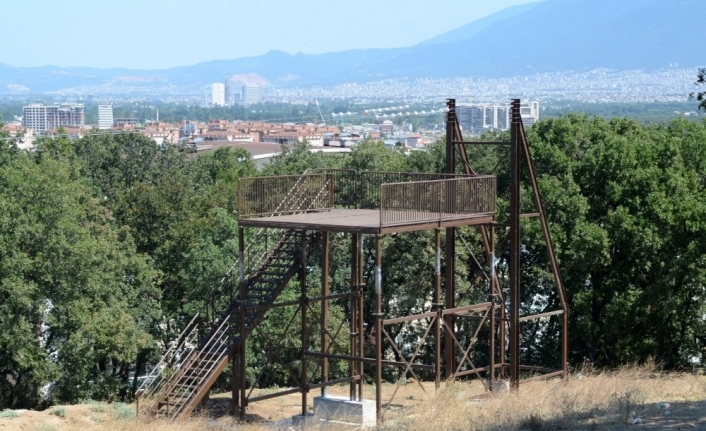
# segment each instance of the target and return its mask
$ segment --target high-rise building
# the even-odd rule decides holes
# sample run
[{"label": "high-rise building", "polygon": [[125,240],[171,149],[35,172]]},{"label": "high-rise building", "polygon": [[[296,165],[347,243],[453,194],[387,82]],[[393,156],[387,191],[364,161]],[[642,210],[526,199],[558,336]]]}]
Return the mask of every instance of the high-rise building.
[{"label": "high-rise building", "polygon": [[[457,109],[458,117],[462,130],[472,133],[480,133],[490,130],[508,130],[510,127],[510,110],[508,105],[478,104],[458,104]],[[539,106],[538,102],[521,103],[520,110],[524,126],[530,126],[539,120]]]},{"label": "high-rise building", "polygon": [[497,129],[502,130],[509,130],[510,126],[510,116],[509,118],[510,111],[509,107],[505,106],[496,106]]},{"label": "high-rise building", "polygon": [[30,105],[23,107],[23,128],[33,129],[35,132],[40,133],[58,126],[58,109],[54,106],[46,106],[42,104],[30,104]]},{"label": "high-rise building", "polygon": [[113,126],[113,109],[112,105],[98,105],[98,128],[102,130],[110,130]]},{"label": "high-rise building", "polygon": [[261,92],[261,86],[249,86],[247,85],[242,87],[241,99],[243,104],[247,105],[252,104],[261,103],[262,99]]},{"label": "high-rise building", "polygon": [[528,102],[520,104],[520,113],[522,117],[524,127],[525,126],[530,126],[535,123],[539,121],[539,106],[538,102],[533,102]]},{"label": "high-rise building", "polygon": [[458,120],[462,130],[469,133],[477,133],[483,130],[485,119],[485,106],[459,104],[457,107]]},{"label": "high-rise building", "polygon": [[34,130],[35,132],[40,133],[63,126],[84,126],[84,104],[64,104],[56,106],[48,106],[38,103],[29,105],[23,107],[23,127]]},{"label": "high-rise building", "polygon": [[211,101],[212,105],[217,106],[225,106],[226,103],[225,98],[225,85],[222,83],[213,83],[211,87],[212,87],[212,94]]},{"label": "high-rise building", "polygon": [[225,101],[225,105],[227,106],[231,106],[234,104],[233,95],[233,91],[230,80],[229,76],[226,75],[224,81]]}]

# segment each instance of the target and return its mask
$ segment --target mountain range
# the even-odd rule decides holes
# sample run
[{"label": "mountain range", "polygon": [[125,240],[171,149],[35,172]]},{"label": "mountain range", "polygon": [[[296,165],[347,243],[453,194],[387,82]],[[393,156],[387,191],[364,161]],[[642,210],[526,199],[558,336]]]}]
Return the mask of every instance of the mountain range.
[{"label": "mountain range", "polygon": [[488,78],[529,75],[546,72],[585,71],[600,68],[619,70],[655,70],[673,67],[696,67],[706,63],[706,0],[546,0],[509,8],[411,47],[388,49],[363,49],[312,55],[272,51],[260,56],[204,62],[195,65],[158,70],[103,69],[44,66],[27,68],[0,65],[0,93],[25,90],[34,94],[84,86],[167,86],[196,88],[212,82],[221,81],[225,75],[247,75],[278,87],[324,85],[352,82],[366,82],[394,78],[482,76]]}]

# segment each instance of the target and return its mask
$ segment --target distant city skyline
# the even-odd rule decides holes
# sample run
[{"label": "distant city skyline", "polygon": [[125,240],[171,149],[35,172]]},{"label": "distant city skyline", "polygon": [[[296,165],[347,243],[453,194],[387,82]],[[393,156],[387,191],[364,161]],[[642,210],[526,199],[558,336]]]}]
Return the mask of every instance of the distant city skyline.
[{"label": "distant city skyline", "polygon": [[[15,35],[22,43],[6,43],[0,55],[0,64],[24,67],[45,66],[150,69],[159,69],[191,65],[201,62],[260,55],[272,50],[311,54],[357,49],[411,46],[511,6],[532,3],[538,0],[439,0],[432,2],[421,0],[338,0],[334,1],[310,0],[263,2],[234,2],[230,0],[209,0],[196,4],[182,0],[167,2],[152,0],[126,0],[102,3],[97,8],[95,2],[86,0],[64,0],[60,2],[41,0],[30,2],[11,2],[3,5],[3,15],[9,18],[2,25],[6,35]],[[62,40],[72,40],[72,49],[59,49],[47,40],[54,40],[59,35]]]}]

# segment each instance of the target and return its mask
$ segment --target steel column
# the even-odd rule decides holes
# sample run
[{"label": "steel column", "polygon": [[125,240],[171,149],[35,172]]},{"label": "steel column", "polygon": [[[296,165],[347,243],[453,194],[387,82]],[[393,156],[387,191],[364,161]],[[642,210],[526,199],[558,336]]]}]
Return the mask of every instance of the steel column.
[{"label": "steel column", "polygon": [[302,401],[302,416],[306,416],[307,412],[309,384],[308,380],[307,357],[306,352],[308,349],[308,317],[307,313],[308,309],[307,276],[307,238],[306,231],[302,231],[301,234],[301,271],[300,275],[301,295],[302,304],[301,307],[301,317],[302,349],[301,361],[302,367],[301,389]]},{"label": "steel column", "polygon": [[[239,352],[238,347],[234,346],[231,365],[232,371],[232,383],[231,388],[232,392],[231,409],[232,414],[234,417],[238,416],[237,410],[238,411],[240,404],[239,396],[240,394],[240,370],[238,358],[239,358]],[[239,248],[238,261],[238,294],[240,294],[244,280],[244,251],[245,247],[244,242],[244,228],[238,228],[238,244]],[[232,326],[231,328],[233,335],[233,342],[235,342],[235,326],[240,322],[231,322]],[[233,295],[231,292],[231,300],[233,300]]]},{"label": "steel column", "polygon": [[[446,228],[445,281],[445,307],[448,309],[455,308],[455,228]],[[446,147],[446,174],[455,174],[455,154],[454,141],[456,124],[455,105],[455,99],[447,99],[447,106],[449,110],[447,114]],[[448,314],[445,318],[445,324],[448,329],[445,333],[445,358],[446,378],[451,377],[456,367],[455,358],[455,347],[451,332],[455,330],[455,317]]]},{"label": "steel column", "polygon": [[[365,286],[363,268],[364,270],[364,263],[363,236],[361,233],[358,237],[358,250],[359,254],[358,261],[358,281],[359,285],[358,296],[358,351],[361,358],[365,356],[364,346],[365,340],[364,307],[364,291]],[[360,378],[357,382],[358,386],[358,400],[363,401],[363,390],[364,362],[359,362],[359,372]]]},{"label": "steel column", "polygon": [[[356,357],[357,344],[356,332],[358,319],[357,318],[358,299],[352,295],[350,305],[349,341],[350,356]],[[355,292],[358,287],[358,268],[359,262],[358,241],[359,234],[351,234],[351,274],[350,285],[351,291]],[[356,401],[357,386],[355,381],[351,381],[349,385],[349,401]],[[353,377],[356,373],[357,365],[354,361],[349,361],[349,377]]]},{"label": "steel column", "polygon": [[382,409],[382,339],[383,335],[382,324],[382,276],[381,267],[382,263],[381,244],[381,235],[375,235],[375,315],[375,332],[376,354],[376,411],[378,419],[381,417]]},{"label": "steel column", "polygon": [[[322,270],[321,295],[324,298],[321,303],[321,352],[328,352],[329,307],[329,302],[328,298],[329,292],[329,265],[330,259],[329,255],[330,249],[330,232],[322,232],[322,238],[323,242],[322,247],[322,260],[321,264]],[[328,382],[329,376],[329,362],[327,357],[322,358],[321,370],[322,382],[324,383]],[[321,396],[327,396],[327,385],[321,386]]]},{"label": "steel column", "polygon": [[564,314],[562,318],[562,369],[564,372],[564,377],[568,379],[568,305],[563,284],[559,270],[546,216],[543,205],[529,146],[523,126],[521,124],[520,133],[521,143],[529,176],[533,191],[535,204],[538,211],[541,225],[553,276]]},{"label": "steel column", "polygon": [[440,387],[441,375],[441,329],[442,307],[440,300],[441,280],[441,229],[437,228],[435,231],[435,255],[434,278],[434,291],[433,306],[437,313],[435,324],[435,387],[438,391]]},{"label": "steel column", "polygon": [[490,316],[489,347],[489,387],[492,392],[493,388],[493,384],[495,377],[495,365],[496,347],[495,343],[496,331],[496,310],[495,305],[497,302],[496,288],[495,284],[496,280],[495,265],[494,231],[494,227],[490,226],[490,247],[487,259],[489,263],[490,270],[489,285],[490,300],[493,305]]},{"label": "steel column", "polygon": [[510,307],[510,383],[512,388],[518,388],[520,375],[519,321],[520,301],[520,182],[520,154],[519,129],[521,125],[520,108],[520,99],[512,99],[512,111],[510,165],[510,216],[509,225],[510,247],[509,252]]},{"label": "steel column", "polygon": [[244,243],[244,228],[239,226],[239,310],[238,314],[239,338],[238,350],[239,364],[238,381],[240,393],[239,399],[240,403],[240,410],[239,415],[241,420],[245,419],[247,401],[246,396],[246,360],[245,353],[246,349],[245,322],[246,313],[245,302],[245,275],[244,252],[245,248]]}]

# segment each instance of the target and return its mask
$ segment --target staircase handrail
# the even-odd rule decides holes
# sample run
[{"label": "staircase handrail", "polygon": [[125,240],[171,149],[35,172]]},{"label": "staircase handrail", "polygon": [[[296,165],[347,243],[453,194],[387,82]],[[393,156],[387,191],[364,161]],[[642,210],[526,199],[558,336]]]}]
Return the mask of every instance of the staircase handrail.
[{"label": "staircase handrail", "polygon": [[[155,365],[135,393],[142,398],[149,399],[155,395],[166,380],[162,373],[164,370],[171,369],[178,370],[189,355],[177,354],[182,348],[188,344],[199,344],[194,342],[198,335],[197,331],[198,327],[197,320],[201,313],[197,312],[196,314],[186,326],[177,338],[176,342],[170,343],[171,345],[167,351],[161,358],[157,365]],[[177,358],[177,362],[173,364],[174,358]],[[150,406],[142,410],[147,411]]]},{"label": "staircase handrail", "polygon": [[[210,346],[201,359],[202,360],[211,360],[211,363],[206,374],[209,375],[216,366],[216,361],[209,358],[214,354],[214,347],[222,348],[225,341],[226,347],[229,334],[228,327],[229,318],[221,318],[221,322],[205,345],[206,347]],[[188,405],[188,402],[183,402],[179,408],[174,413],[171,419],[172,420],[179,416],[180,411]],[[189,393],[187,397],[191,398],[194,394],[203,389],[199,386],[195,386],[196,391],[192,390]]]}]

